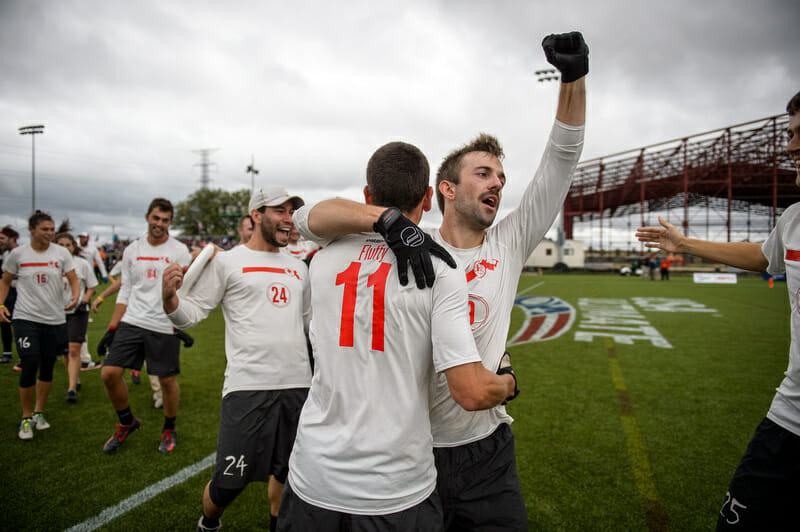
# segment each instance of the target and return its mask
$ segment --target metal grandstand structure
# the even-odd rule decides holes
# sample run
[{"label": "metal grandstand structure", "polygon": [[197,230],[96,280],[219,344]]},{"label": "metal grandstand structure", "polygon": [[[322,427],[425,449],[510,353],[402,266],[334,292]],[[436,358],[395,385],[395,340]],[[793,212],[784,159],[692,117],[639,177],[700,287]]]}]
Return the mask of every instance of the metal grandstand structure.
[{"label": "metal grandstand structure", "polygon": [[[637,226],[655,222],[653,213],[670,212],[673,222],[687,235],[702,238],[708,238],[710,224],[722,230],[715,240],[731,241],[733,233],[743,241],[768,232],[784,209],[800,199],[800,189],[795,184],[796,171],[785,150],[788,115],[782,114],[583,161],[578,166],[564,206],[564,229],[567,238],[572,238],[576,224],[599,223],[602,250],[604,220],[612,224],[614,218],[627,218],[629,229],[632,220]],[[761,220],[757,227],[753,225],[752,219]]]}]

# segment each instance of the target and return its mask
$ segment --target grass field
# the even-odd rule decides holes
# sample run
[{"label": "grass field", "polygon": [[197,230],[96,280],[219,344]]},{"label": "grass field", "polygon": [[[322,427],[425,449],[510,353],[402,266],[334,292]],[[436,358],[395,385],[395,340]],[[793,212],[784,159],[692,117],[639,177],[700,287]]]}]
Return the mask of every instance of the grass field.
[{"label": "grass field", "polygon": [[[522,393],[509,407],[515,434],[519,473],[532,530],[712,530],[729,481],[753,431],[766,412],[788,362],[789,332],[787,294],[783,282],[771,289],[760,278],[740,278],[737,285],[696,285],[687,277],[674,277],[669,283],[608,275],[523,275],[518,289],[526,295],[556,296],[577,310],[570,329],[555,339],[514,346],[510,349]],[[144,425],[113,456],[102,453],[102,445],[113,432],[116,417],[105,396],[98,371],[81,372],[82,388],[77,405],[65,403],[66,373],[59,362],[46,414],[52,426],[27,443],[16,438],[20,415],[16,371],[0,366],[0,444],[3,452],[1,529],[64,530],[83,522],[214,453],[224,363],[222,314],[218,309],[201,326],[190,331],[197,340],[194,347],[183,350],[177,451],[166,455],[157,452],[163,411],[154,409],[146,379],[138,386],[130,385],[132,410]],[[103,530],[192,530],[200,514],[200,494],[212,471],[210,467],[108,522]],[[226,530],[268,529],[266,485],[253,484],[234,502],[222,519]],[[576,341],[579,332],[630,334],[619,321],[603,326],[596,309],[613,304],[628,304],[637,315],[631,323],[647,323],[670,347],[656,347],[651,341],[595,336],[589,341]],[[691,301],[713,312],[668,311],[667,299],[648,305],[636,298],[665,298]],[[90,345],[97,345],[113,308],[109,300],[90,326]],[[512,334],[523,324],[524,312],[514,308]]]}]

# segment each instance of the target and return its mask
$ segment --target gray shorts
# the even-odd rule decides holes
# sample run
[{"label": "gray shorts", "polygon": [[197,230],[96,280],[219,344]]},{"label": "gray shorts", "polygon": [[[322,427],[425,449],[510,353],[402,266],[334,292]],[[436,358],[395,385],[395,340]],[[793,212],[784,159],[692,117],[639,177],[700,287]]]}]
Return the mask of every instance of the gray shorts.
[{"label": "gray shorts", "polygon": [[341,530],[356,532],[441,532],[443,528],[441,503],[436,491],[419,504],[405,510],[385,515],[357,515],[324,509],[310,504],[299,498],[292,490],[290,484],[286,484],[283,492],[279,515],[281,532],[305,532],[309,531],[320,532],[337,532]]},{"label": "gray shorts", "polygon": [[180,347],[180,341],[175,335],[156,332],[125,323],[120,323],[117,329],[108,355],[104,363],[107,366],[114,366],[140,370],[146,360],[148,374],[163,377],[169,377],[180,373],[179,355]]},{"label": "gray shorts", "polygon": [[220,424],[218,437],[216,465],[213,482],[216,487],[226,489],[242,489],[247,483],[255,481],[268,481],[270,474],[283,484],[288,474],[288,464],[296,434],[300,412],[308,394],[308,388],[297,389],[231,392],[223,398],[220,414]]},{"label": "gray shorts", "polygon": [[455,447],[433,448],[437,472],[437,485],[444,511],[445,530],[451,531],[470,530],[500,530],[515,531],[528,530],[527,516],[517,474],[513,434],[509,425],[504,423],[499,426],[493,434],[481,440]]}]

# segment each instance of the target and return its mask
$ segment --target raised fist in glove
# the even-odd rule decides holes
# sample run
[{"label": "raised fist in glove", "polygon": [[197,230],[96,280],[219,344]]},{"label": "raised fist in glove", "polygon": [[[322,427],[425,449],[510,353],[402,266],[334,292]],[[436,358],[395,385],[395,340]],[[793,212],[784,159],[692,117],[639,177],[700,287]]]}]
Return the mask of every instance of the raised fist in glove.
[{"label": "raised fist in glove", "polygon": [[517,386],[517,380],[514,372],[510,362],[510,353],[506,351],[501,358],[500,364],[496,373],[499,375],[503,375],[507,374],[511,375],[514,379],[514,394],[508,397],[502,404],[504,405],[518,396],[520,392]]},{"label": "raised fist in glove", "polygon": [[407,270],[409,261],[415,277],[417,287],[421,289],[433,286],[435,278],[431,255],[437,256],[452,268],[456,268],[456,262],[446,250],[401,213],[399,209],[392,207],[383,212],[374,226],[374,230],[383,236],[387,243],[394,253],[397,259],[399,281],[402,286],[408,285],[408,277]]},{"label": "raised fist in glove", "polygon": [[580,31],[561,34],[551,34],[544,38],[542,45],[548,62],[558,69],[561,74],[561,81],[565,83],[573,82],[587,74],[589,70],[588,56],[589,50]]},{"label": "raised fist in glove", "polygon": [[101,340],[98,344],[96,349],[98,356],[103,357],[106,355],[108,349],[111,345],[113,341],[116,330],[115,328],[109,328],[104,335]]}]

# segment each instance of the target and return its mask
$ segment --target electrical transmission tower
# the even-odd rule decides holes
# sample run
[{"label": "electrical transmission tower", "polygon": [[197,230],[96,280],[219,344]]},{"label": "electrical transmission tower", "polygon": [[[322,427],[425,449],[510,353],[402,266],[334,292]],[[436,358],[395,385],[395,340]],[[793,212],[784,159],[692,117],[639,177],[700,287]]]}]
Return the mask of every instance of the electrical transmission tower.
[{"label": "electrical transmission tower", "polygon": [[210,183],[209,168],[211,166],[216,166],[216,163],[211,162],[209,159],[211,152],[218,151],[218,147],[213,149],[207,149],[193,150],[194,153],[200,154],[201,162],[194,165],[195,166],[201,166],[201,178],[200,180],[202,189],[207,189]]}]

